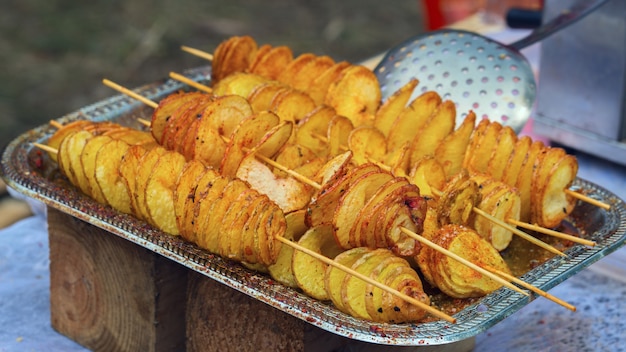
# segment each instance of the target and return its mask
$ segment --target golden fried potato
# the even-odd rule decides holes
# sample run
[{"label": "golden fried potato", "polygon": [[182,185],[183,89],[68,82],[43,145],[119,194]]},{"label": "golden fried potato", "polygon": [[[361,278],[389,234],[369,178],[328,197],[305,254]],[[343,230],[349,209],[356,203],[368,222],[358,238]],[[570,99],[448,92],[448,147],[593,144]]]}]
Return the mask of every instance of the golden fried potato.
[{"label": "golden fried potato", "polygon": [[520,221],[525,222],[532,222],[531,195],[534,191],[532,188],[532,183],[536,159],[545,147],[545,145],[541,140],[536,140],[531,144],[524,161],[519,171],[515,187],[517,188],[521,198],[521,204]]},{"label": "golden fried potato", "polygon": [[416,78],[411,78],[406,84],[396,91],[380,106],[376,112],[374,120],[374,126],[379,130],[387,137],[388,137],[395,121],[405,109],[412,95],[415,88],[419,82]]},{"label": "golden fried potato", "polygon": [[311,88],[313,85],[315,80],[319,77],[331,67],[335,65],[335,61],[329,56],[317,56],[301,68],[291,79],[290,85],[295,89],[310,93]]},{"label": "golden fried potato", "polygon": [[[86,126],[93,123],[92,121],[84,120],[77,120],[68,123],[51,135],[45,143],[50,147],[58,150],[61,143],[70,133],[82,130]],[[58,153],[48,152],[48,154],[52,160],[57,161],[57,157]]]},{"label": "golden fried potato", "polygon": [[345,61],[341,61],[336,63],[332,66],[327,69],[317,77],[313,81],[309,87],[307,91],[311,98],[315,101],[316,105],[321,105],[325,102],[328,91],[332,83],[336,81],[344,70],[351,66],[350,62]]},{"label": "golden fried potato", "polygon": [[418,160],[413,166],[409,174],[409,180],[419,187],[421,196],[433,197],[442,190],[446,183],[446,174],[442,164],[433,155],[427,155]]},{"label": "golden fried potato", "polygon": [[[294,276],[292,268],[292,258],[294,250],[292,247],[284,245],[281,248],[275,263],[269,266],[268,267],[268,272],[273,279],[289,287],[297,288],[298,284]],[[293,241],[298,242],[300,239],[309,228],[305,223],[305,210],[301,209],[284,215],[287,226],[283,238]],[[235,224],[231,227],[234,229],[240,229],[241,227]]]},{"label": "golden fried potato", "polygon": [[474,131],[476,116],[474,112],[470,111],[458,128],[441,141],[435,150],[434,154],[436,159],[441,163],[444,169],[447,179],[449,179],[460,172],[463,167],[463,160],[464,160],[472,132]]},{"label": "golden fried potato", "polygon": [[279,82],[275,81],[267,81],[267,82],[260,84],[253,89],[250,93],[247,98],[251,106],[253,111],[256,113],[263,111],[270,110],[271,106],[272,99],[281,91],[287,90],[290,88]]},{"label": "golden fried potato", "polygon": [[452,224],[472,226],[476,217],[473,209],[479,206],[481,201],[482,197],[478,183],[470,177],[466,170],[462,171],[449,180],[441,190],[442,192],[436,204],[436,209],[438,224],[437,228],[447,224]]},{"label": "golden fried potato", "polygon": [[286,213],[304,208],[308,203],[314,191],[310,187],[296,179],[291,177],[279,177],[273,173],[271,169],[264,163],[256,159],[255,155],[251,153],[243,158],[236,172],[236,177],[249,183],[251,187],[261,193],[266,195],[279,206],[282,211]]},{"label": "golden fried potato", "polygon": [[284,84],[295,88],[294,83],[295,76],[309,63],[315,60],[316,55],[309,53],[303,53],[296,57],[284,67],[282,71],[278,76],[276,80]]},{"label": "golden fried potato", "polygon": [[[328,296],[338,310],[346,312],[342,297],[343,281],[349,274],[345,271],[333,266],[327,266],[324,275],[324,285]],[[354,263],[363,255],[374,250],[364,247],[360,247],[345,251],[337,255],[334,259],[335,262],[346,267],[351,268]]]},{"label": "golden fried potato", "polygon": [[353,162],[358,165],[371,162],[382,162],[387,152],[386,144],[386,140],[383,134],[373,126],[359,126],[351,131],[348,137],[348,148],[353,152]]},{"label": "golden fried potato", "polygon": [[334,108],[339,115],[345,116],[350,119],[355,126],[368,125],[372,123],[375,114],[379,106],[382,96],[379,83],[375,74],[366,67],[358,65],[354,65],[348,67],[342,71],[340,76],[329,86],[325,99],[325,103]]},{"label": "golden fried potato", "polygon": [[417,132],[424,125],[425,125],[441,103],[441,97],[435,91],[427,91],[416,98],[397,115],[391,126],[387,135],[387,150],[394,150],[399,148],[406,143],[414,140]]},{"label": "golden fried potato", "polygon": [[456,121],[456,107],[452,101],[446,100],[441,103],[435,110],[427,122],[421,126],[411,144],[411,157],[410,159],[412,164],[416,162],[427,155],[433,155],[437,147],[454,129]]},{"label": "golden fried potato", "polygon": [[504,171],[502,176],[502,180],[509,185],[515,187],[517,186],[517,178],[528,153],[528,151],[533,141],[529,136],[523,136],[518,139],[512,152],[508,160]]},{"label": "golden fried potato", "polygon": [[[487,213],[506,224],[509,219],[515,220],[519,220],[521,208],[521,198],[519,192],[514,188],[503,182],[494,179],[487,175],[480,175],[476,174],[471,177],[478,184],[481,195],[481,202],[477,207]],[[509,230],[481,216],[476,216],[473,227],[479,235],[489,242],[496,250],[501,251],[507,248],[512,239],[513,233]]]},{"label": "golden fried potato", "polygon": [[[301,251],[293,251],[292,266],[293,274],[299,287],[308,295],[316,299],[323,300],[328,300],[329,296],[325,288],[325,282],[324,280],[327,264]],[[310,250],[332,259],[343,251],[337,244],[332,235],[332,230],[330,226],[318,226],[308,229],[298,242],[298,244]]]},{"label": "golden fried potato", "polygon": [[158,107],[153,111],[150,128],[153,136],[156,141],[161,142],[164,129],[167,122],[171,115],[181,106],[190,100],[194,100],[206,95],[205,93],[197,92],[191,92],[187,93],[181,92],[183,93],[176,93],[168,95],[168,96],[160,101]]},{"label": "golden fried potato", "polygon": [[131,203],[128,191],[125,184],[120,175],[118,170],[122,159],[126,152],[130,147],[127,143],[117,140],[112,140],[101,147],[96,155],[96,167],[94,172],[96,181],[106,201],[111,207],[127,214],[131,212]]},{"label": "golden fried potato", "polygon": [[482,133],[476,136],[480,138],[476,142],[472,144],[473,148],[467,152],[467,160],[466,167],[470,172],[479,173],[487,173],[488,164],[494,151],[494,148],[497,147],[498,137],[502,129],[502,125],[496,121],[492,121],[487,125]]},{"label": "golden fried potato", "polygon": [[353,124],[347,117],[339,115],[335,115],[329,123],[327,131],[328,151],[329,155],[334,156],[346,151],[346,147],[348,143],[348,139],[351,132],[354,128]]},{"label": "golden fried potato", "polygon": [[281,119],[281,121],[289,121],[297,123],[301,120],[317,107],[312,98],[306,93],[292,89],[286,89],[278,92],[273,98],[270,105],[270,110],[276,113]]},{"label": "golden fried potato", "polygon": [[195,197],[196,189],[202,176],[207,172],[207,168],[205,164],[198,160],[191,160],[185,163],[177,180],[176,181],[173,191],[174,213],[177,227],[180,235],[187,240],[190,240],[189,234],[186,230],[186,225],[185,223],[188,219],[185,213],[188,210],[193,208],[187,206],[187,202],[195,202]]},{"label": "golden fried potato", "polygon": [[[144,154],[141,157],[136,165],[137,172],[135,170],[134,193],[132,190],[131,193],[135,199],[133,203],[136,206],[135,211],[137,217],[148,222],[150,218],[146,202],[146,193],[145,191],[148,179],[153,172],[156,164],[161,156],[168,151],[164,148],[159,146],[149,150]],[[101,151],[97,154],[109,154]],[[96,172],[100,166],[98,162]],[[108,143],[104,148],[110,147]],[[103,188],[103,192],[106,197],[106,193]]]},{"label": "golden fried potato", "polygon": [[169,151],[161,155],[152,173],[148,179],[145,188],[146,207],[149,218],[149,222],[166,233],[173,235],[179,235],[174,206],[174,189],[185,164],[185,158],[180,153]]},{"label": "golden fried potato", "polygon": [[225,77],[214,85],[213,89],[213,93],[215,96],[236,95],[247,99],[253,91],[259,86],[268,82],[269,82],[268,78],[258,75],[242,72],[236,72]]},{"label": "golden fried potato", "polygon": [[350,230],[358,215],[360,210],[366,203],[374,192],[383,184],[387,181],[393,178],[390,173],[377,169],[363,175],[353,174],[359,176],[349,180],[347,189],[342,194],[339,199],[333,215],[333,234],[337,242],[342,248],[346,249],[363,246],[361,243],[355,243],[355,238],[350,238]]},{"label": "golden fried potato", "polygon": [[574,156],[566,154],[562,148],[548,147],[546,151],[538,157],[533,175],[531,201],[531,221],[544,227],[551,228],[557,227],[566,216],[571,213],[575,205],[575,199],[564,192],[564,190],[569,188],[575,179],[578,169],[578,163]]},{"label": "golden fried potato", "polygon": [[220,165],[220,174],[230,177],[234,177],[241,161],[248,152],[259,144],[267,132],[272,128],[278,125],[280,121],[279,117],[274,113],[267,111],[263,111],[252,115],[242,120],[233,132],[229,139],[227,146]]},{"label": "golden fried potato", "polygon": [[320,105],[308,113],[296,126],[296,131],[295,142],[298,144],[308,148],[316,153],[316,155],[324,156],[328,155],[329,150],[326,135],[331,120],[335,115],[335,110],[327,106]]},{"label": "golden fried potato", "polygon": [[273,47],[266,52],[261,54],[254,58],[248,69],[249,72],[255,74],[274,80],[276,80],[284,69],[293,59],[293,52],[288,46],[278,46],[277,47]]},{"label": "golden fried potato", "polygon": [[503,126],[498,135],[497,142],[493,147],[491,156],[486,169],[486,173],[496,180],[502,180],[508,162],[515,148],[517,140],[517,136],[512,128],[508,126]]},{"label": "golden fried potato", "polygon": [[70,181],[84,193],[90,196],[92,195],[91,186],[82,166],[81,161],[81,155],[87,142],[94,136],[86,131],[77,131],[77,132],[69,134],[61,144],[61,151],[64,155],[64,165],[66,165],[71,176]]},{"label": "golden fried potato", "polygon": [[95,136],[88,140],[83,149],[80,155],[80,160],[82,168],[82,171],[87,180],[91,192],[89,195],[99,203],[106,204],[106,199],[102,193],[101,189],[99,187],[95,178],[96,158],[97,152],[107,143],[114,139],[105,135]]},{"label": "golden fried potato", "polygon": [[237,72],[243,72],[248,68],[258,47],[256,41],[249,36],[240,36],[238,37],[232,37],[228,40],[232,41],[232,45],[227,46],[226,51],[224,54],[224,59],[219,61],[220,64],[219,71],[216,73],[220,75],[216,79],[218,82],[225,77]]}]

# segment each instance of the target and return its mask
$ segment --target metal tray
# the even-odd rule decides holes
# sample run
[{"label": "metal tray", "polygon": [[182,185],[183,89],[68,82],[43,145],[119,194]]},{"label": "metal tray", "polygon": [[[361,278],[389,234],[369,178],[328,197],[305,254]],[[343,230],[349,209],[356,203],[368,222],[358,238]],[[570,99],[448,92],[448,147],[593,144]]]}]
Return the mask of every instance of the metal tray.
[{"label": "metal tray", "polygon": [[[22,134],[6,146],[2,154],[2,176],[10,187],[30,197],[169,258],[193,270],[329,332],[356,340],[380,344],[410,346],[446,344],[461,341],[479,334],[520,309],[533,299],[504,288],[475,301],[454,315],[458,323],[452,324],[441,320],[423,323],[381,324],[354,318],[337,310],[329,303],[315,300],[294,289],[283,286],[264,274],[258,273],[203,250],[179,238],[168,235],[131,216],[102,205],[85,196],[61,177],[55,163],[43,152],[32,146],[33,142],[44,143],[54,130],[51,126],[44,125]],[[612,206],[609,212],[581,202],[567,221],[586,238],[596,241],[596,247],[573,245],[566,250],[567,258],[555,256],[524,274],[522,279],[544,290],[548,290],[622,246],[626,240],[626,208],[623,201],[615,195],[599,186],[578,178],[573,186],[585,190],[588,195]],[[149,117],[153,110],[126,96],[118,95],[86,107],[57,119],[62,124],[79,119],[99,121],[111,120],[142,129],[136,121],[137,117]],[[163,80],[135,89],[140,94],[156,101],[175,91],[187,88],[174,80]],[[189,77],[198,81],[207,81],[210,76],[210,67],[201,67],[184,72]]]}]

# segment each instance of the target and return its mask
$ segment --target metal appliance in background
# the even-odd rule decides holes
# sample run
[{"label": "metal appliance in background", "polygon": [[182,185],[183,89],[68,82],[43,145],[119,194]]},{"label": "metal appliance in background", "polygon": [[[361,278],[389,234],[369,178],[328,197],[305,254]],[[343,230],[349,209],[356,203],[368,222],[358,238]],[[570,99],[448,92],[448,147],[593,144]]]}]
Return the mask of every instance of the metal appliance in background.
[{"label": "metal appliance in background", "polygon": [[[626,0],[612,0],[582,20],[544,40],[541,48],[536,108],[533,125],[533,133],[543,136],[554,142],[622,165],[626,164]],[[543,18],[551,18],[574,2],[570,0],[545,0]]]}]

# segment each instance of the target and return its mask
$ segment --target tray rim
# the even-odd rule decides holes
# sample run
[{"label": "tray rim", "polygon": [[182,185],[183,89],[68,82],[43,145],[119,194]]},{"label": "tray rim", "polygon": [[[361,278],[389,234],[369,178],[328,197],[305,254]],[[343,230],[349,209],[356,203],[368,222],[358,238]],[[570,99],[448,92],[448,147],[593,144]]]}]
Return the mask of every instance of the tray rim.
[{"label": "tray rim", "polygon": [[[531,302],[535,296],[528,298],[518,293],[502,288],[455,314],[461,325],[440,321],[410,324],[381,324],[354,318],[337,310],[329,304],[315,300],[295,290],[274,282],[266,275],[258,273],[205,251],[180,239],[173,241],[171,236],[151,227],[127,214],[123,214],[94,201],[75,190],[71,190],[70,202],[61,201],[54,189],[47,189],[52,183],[43,177],[34,177],[26,162],[26,157],[33,148],[31,142],[41,142],[54,131],[49,125],[42,125],[20,135],[3,148],[1,176],[10,187],[27,196],[166,257],[195,271],[322,329],[341,336],[366,342],[388,345],[407,346],[438,345],[451,343],[471,338],[493,326]],[[600,230],[601,240],[595,248],[576,245],[566,251],[568,261],[556,257],[523,275],[522,279],[546,291],[624,245],[626,241],[626,208],[623,201],[611,192],[591,182],[578,178],[574,186],[595,190],[594,195],[613,206],[610,211],[601,210],[616,223],[615,228]],[[134,111],[143,104],[122,95],[115,95],[58,118],[58,122],[65,123],[77,119],[109,120]],[[185,88],[181,83],[168,79],[160,81],[133,89],[151,99]],[[189,77],[197,81],[209,80],[210,67],[200,67],[183,72]],[[86,202],[89,207],[77,206]]]}]

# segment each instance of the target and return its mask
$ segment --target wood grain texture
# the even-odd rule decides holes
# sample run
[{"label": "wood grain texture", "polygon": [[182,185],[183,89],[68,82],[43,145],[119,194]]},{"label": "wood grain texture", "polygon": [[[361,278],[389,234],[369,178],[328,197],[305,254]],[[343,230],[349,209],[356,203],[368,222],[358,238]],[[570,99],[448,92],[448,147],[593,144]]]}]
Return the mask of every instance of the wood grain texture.
[{"label": "wood grain texture", "polygon": [[70,216],[50,208],[48,215],[50,250],[50,286],[51,320],[53,328],[82,345],[94,351],[169,351],[184,349],[184,303],[186,292],[186,268],[146,249]]}]

